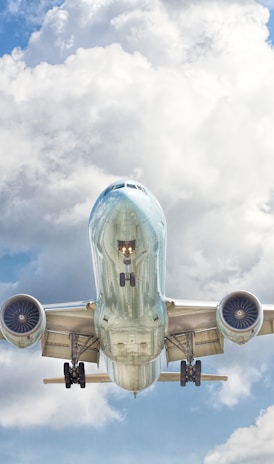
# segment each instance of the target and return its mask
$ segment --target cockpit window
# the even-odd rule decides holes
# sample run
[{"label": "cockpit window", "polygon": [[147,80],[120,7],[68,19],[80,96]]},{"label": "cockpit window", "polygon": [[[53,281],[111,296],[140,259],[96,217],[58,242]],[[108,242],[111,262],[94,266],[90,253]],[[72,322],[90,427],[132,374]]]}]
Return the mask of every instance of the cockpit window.
[{"label": "cockpit window", "polygon": [[146,189],[143,187],[139,185],[137,185],[137,188],[145,193],[147,193]]},{"label": "cockpit window", "polygon": [[119,189],[126,187],[133,189],[137,189],[142,191],[145,193],[147,193],[145,189],[145,188],[140,185],[129,183],[119,183],[121,184],[116,184],[109,187],[105,190],[104,195],[106,195],[111,191]]},{"label": "cockpit window", "polygon": [[124,182],[123,184],[117,184],[112,187],[111,190],[114,190],[119,189],[125,187],[125,186]]}]

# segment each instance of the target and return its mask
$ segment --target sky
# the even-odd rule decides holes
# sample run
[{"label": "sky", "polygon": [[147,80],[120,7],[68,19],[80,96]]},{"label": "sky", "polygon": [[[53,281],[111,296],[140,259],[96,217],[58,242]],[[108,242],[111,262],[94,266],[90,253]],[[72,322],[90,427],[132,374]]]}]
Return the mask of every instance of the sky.
[{"label": "sky", "polygon": [[[274,303],[274,179],[274,89],[274,2],[248,0],[67,0],[2,0],[0,8],[0,214],[0,300],[19,292],[32,294],[43,304],[95,298],[95,291],[88,233],[88,218],[93,204],[100,193],[109,183],[122,178],[136,179],[153,191],[162,205],[167,219],[168,231],[166,295],[171,297],[220,301],[230,290],[245,289],[255,294],[264,303]],[[274,459],[274,373],[274,336],[255,338],[243,347],[226,342],[224,355],[203,359],[203,372],[228,374],[229,382],[181,387],[176,384],[157,384],[135,398],[114,385],[88,385],[84,391],[76,387],[66,391],[62,385],[43,385],[42,378],[62,375],[63,361],[41,358],[39,346],[22,351],[3,341],[0,347],[0,456],[5,464],[111,462],[115,464],[153,464],[162,462],[192,464],[272,464]],[[170,363],[171,370],[179,370],[179,363]],[[96,366],[86,366],[87,372],[96,372]]]}]

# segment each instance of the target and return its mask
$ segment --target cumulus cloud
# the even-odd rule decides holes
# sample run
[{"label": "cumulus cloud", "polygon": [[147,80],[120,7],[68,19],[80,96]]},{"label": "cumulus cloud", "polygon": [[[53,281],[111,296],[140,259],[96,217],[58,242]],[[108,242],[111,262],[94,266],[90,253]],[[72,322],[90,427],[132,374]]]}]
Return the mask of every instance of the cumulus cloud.
[{"label": "cumulus cloud", "polygon": [[[90,426],[96,428],[100,428],[113,421],[123,421],[122,415],[109,404],[108,399],[110,393],[115,396],[115,388],[111,386],[90,384],[84,390],[76,387],[66,391],[64,385],[43,385],[43,378],[50,377],[62,376],[63,366],[61,361],[45,359],[41,359],[38,350],[25,351],[15,350],[2,344],[1,348],[0,361],[1,370],[6,373],[0,377],[0,427],[20,427],[27,428],[37,426],[48,426],[52,428]],[[68,405],[77,404],[77,416],[73,421],[72,410]]]},{"label": "cumulus cloud", "polygon": [[[231,2],[224,0],[220,3],[204,0],[200,2],[172,2],[156,0],[150,1],[146,0],[116,1],[110,0],[95,2],[88,0],[81,0],[76,3],[70,0],[66,0],[61,7],[49,10],[43,22],[41,29],[33,34],[24,56],[25,61],[32,65],[45,61],[52,63],[58,63],[62,62],[79,48],[91,48],[95,46],[105,46],[115,43],[121,43],[124,49],[130,53],[138,51],[145,55],[151,63],[173,66],[182,63],[192,62],[202,57],[211,55],[220,56],[230,48],[235,52],[238,39],[251,45],[257,42],[257,37],[265,38],[268,32],[264,24],[268,18],[267,10],[252,1],[242,2],[235,1]],[[44,47],[45,42],[48,46]]]},{"label": "cumulus cloud", "polygon": [[[40,29],[33,34],[25,51],[18,49],[0,59],[0,87],[1,101],[0,128],[1,210],[0,255],[21,251],[30,253],[32,259],[20,272],[16,281],[0,283],[1,298],[17,291],[32,293],[43,302],[84,299],[94,296],[87,229],[87,221],[91,206],[102,189],[113,180],[122,177],[136,177],[156,193],[168,218],[168,251],[167,294],[173,297],[219,299],[228,291],[244,287],[258,294],[261,299],[273,301],[274,291],[271,278],[274,259],[273,172],[273,87],[274,55],[268,43],[268,9],[253,1],[159,1],[115,1],[67,0],[60,6],[51,8],[45,16]],[[263,374],[246,376],[246,386],[239,390],[239,372],[229,367],[232,381],[217,394],[232,405],[252,393],[252,383]]]},{"label": "cumulus cloud", "polygon": [[272,390],[273,378],[272,374],[269,370],[268,366],[273,364],[274,361],[272,349],[269,349],[273,342],[273,336],[270,335],[262,337],[255,337],[248,343],[240,346],[225,340],[225,354],[213,357],[209,359],[205,358],[203,362],[204,368],[204,372],[216,372],[220,375],[228,375],[228,381],[212,383],[207,386],[213,407],[217,410],[232,409],[238,405],[244,404],[248,405],[248,402],[253,402],[256,398],[256,394],[254,388],[256,384],[260,384],[264,388]]},{"label": "cumulus cloud", "polygon": [[256,421],[255,425],[248,427],[243,427],[235,430],[224,444],[218,446],[205,457],[204,464],[235,464],[240,462],[242,464],[256,464],[259,462],[263,462],[267,464],[271,464],[273,460],[274,449],[273,434],[274,406],[271,406],[260,414]]}]

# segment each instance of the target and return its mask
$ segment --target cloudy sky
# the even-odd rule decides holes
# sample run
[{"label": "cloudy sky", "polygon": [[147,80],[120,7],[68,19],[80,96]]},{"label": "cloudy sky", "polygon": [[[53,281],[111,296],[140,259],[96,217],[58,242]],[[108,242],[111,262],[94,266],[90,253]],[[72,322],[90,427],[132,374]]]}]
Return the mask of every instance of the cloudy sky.
[{"label": "cloudy sky", "polygon": [[[44,303],[89,299],[95,296],[87,226],[90,210],[99,193],[112,181],[125,177],[133,178],[148,186],[161,202],[168,221],[167,295],[180,298],[220,300],[227,292],[238,289],[249,289],[265,303],[274,301],[274,130],[274,51],[274,2],[248,0],[98,0],[2,0],[0,8],[0,213],[0,300],[18,292],[30,293]],[[64,464],[95,462],[120,464],[155,463],[213,464],[274,463],[274,390],[273,386],[274,338],[268,335],[241,347],[226,343],[226,355],[202,360],[204,372],[229,374],[229,382],[222,385],[204,384],[198,389],[191,385],[182,390],[178,385],[156,385],[136,399],[112,385],[89,385],[84,391],[76,388],[66,391],[63,386],[43,386],[42,377],[62,375],[63,361],[40,358],[39,346],[22,353],[3,341],[0,348],[0,457],[7,464],[57,463]],[[170,368],[179,370],[178,363]]]}]

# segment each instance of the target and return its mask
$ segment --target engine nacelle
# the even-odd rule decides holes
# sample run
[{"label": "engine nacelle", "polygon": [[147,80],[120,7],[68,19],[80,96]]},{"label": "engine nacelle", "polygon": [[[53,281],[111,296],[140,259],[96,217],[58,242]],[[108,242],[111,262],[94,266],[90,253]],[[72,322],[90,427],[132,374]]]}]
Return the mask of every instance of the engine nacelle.
[{"label": "engine nacelle", "polygon": [[32,345],[41,339],[46,327],[46,317],[44,309],[37,299],[29,295],[22,294],[18,294],[7,299],[1,307],[0,318],[0,325],[3,336],[10,342],[20,348],[25,348]]},{"label": "engine nacelle", "polygon": [[229,294],[222,299],[217,308],[216,319],[218,328],[225,338],[235,343],[243,344],[250,340],[253,336],[257,335],[261,328],[263,321],[263,311],[259,300],[251,293],[244,291],[238,291]]}]

